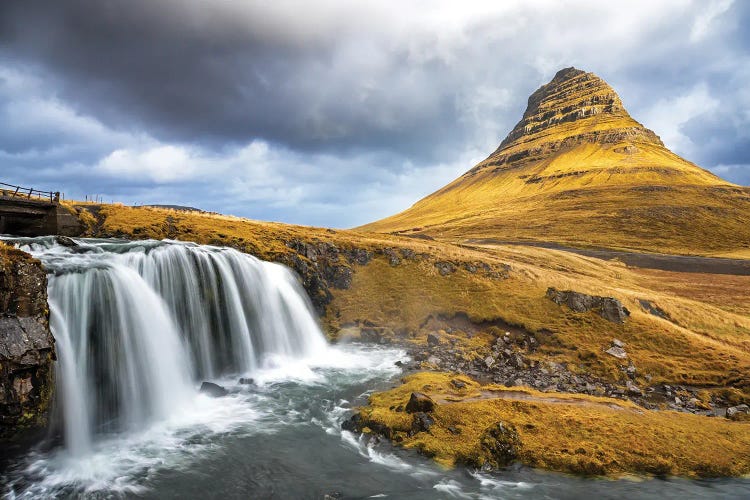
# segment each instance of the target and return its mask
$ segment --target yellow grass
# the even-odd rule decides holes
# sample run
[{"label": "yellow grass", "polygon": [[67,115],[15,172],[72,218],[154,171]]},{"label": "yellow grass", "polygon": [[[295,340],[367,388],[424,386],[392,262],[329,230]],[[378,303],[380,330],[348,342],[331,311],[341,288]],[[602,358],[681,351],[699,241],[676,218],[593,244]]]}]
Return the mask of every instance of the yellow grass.
[{"label": "yellow grass", "polygon": [[[231,246],[269,260],[292,252],[286,244],[291,240],[332,242],[340,248],[410,249],[419,256],[414,260],[405,259],[393,268],[383,256],[376,256],[367,266],[351,265],[354,280],[349,290],[332,290],[333,298],[322,324],[333,338],[341,326],[364,320],[405,334],[406,339],[421,344],[430,330],[447,327],[451,318],[463,312],[474,322],[474,326],[458,328],[454,335],[470,357],[484,354],[494,337],[486,331],[498,319],[536,333],[542,344],[535,357],[567,363],[576,369],[622,383],[622,362],[604,353],[614,337],[626,341],[630,361],[637,365],[639,376],[651,375],[653,383],[661,382],[717,386],[732,384],[747,392],[750,385],[750,316],[746,306],[726,306],[742,301],[741,280],[714,275],[711,296],[682,293],[680,283],[658,278],[644,278],[642,271],[628,270],[624,265],[553,250],[515,246],[497,246],[489,248],[466,248],[447,243],[384,235],[251,221],[239,218],[161,209],[104,205],[100,207],[100,228],[94,233],[136,238],[171,238]],[[633,314],[624,325],[613,324],[592,313],[575,313],[548,300],[544,293],[549,286],[620,299]],[[483,272],[469,273],[462,264],[484,262],[495,270],[510,265],[507,279],[489,277]],[[651,315],[640,308],[639,299],[647,299],[670,314],[671,322]],[[434,264],[442,260],[455,263],[457,270],[448,276],[440,276]],[[429,318],[447,317],[445,321],[436,319],[426,324]],[[479,334],[469,338],[468,328]]]},{"label": "yellow grass", "polygon": [[[494,461],[493,456],[481,443],[488,429],[500,422],[515,429],[519,437],[518,460],[526,465],[559,471],[597,475],[619,475],[633,473],[687,476],[691,477],[736,476],[750,473],[750,424],[668,411],[658,412],[645,410],[629,402],[592,396],[544,393],[527,388],[508,388],[491,385],[483,386],[467,378],[443,373],[419,373],[406,378],[403,385],[389,391],[373,394],[362,412],[366,425],[381,424],[391,429],[395,441],[406,447],[418,449],[445,466],[466,463],[476,466]],[[398,409],[406,404],[412,392],[424,392],[439,403],[432,415],[436,423],[428,431],[410,435],[413,416]],[[457,390],[449,381],[459,377],[467,386]]]}]

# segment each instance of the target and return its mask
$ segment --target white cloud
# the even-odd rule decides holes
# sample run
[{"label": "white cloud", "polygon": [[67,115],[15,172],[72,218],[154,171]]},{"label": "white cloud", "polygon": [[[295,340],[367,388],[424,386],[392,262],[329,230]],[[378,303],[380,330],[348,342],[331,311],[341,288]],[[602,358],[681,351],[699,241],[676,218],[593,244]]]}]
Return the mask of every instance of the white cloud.
[{"label": "white cloud", "polygon": [[707,1],[703,3],[702,10],[695,18],[690,34],[690,38],[691,42],[698,42],[704,39],[715,27],[714,21],[723,14],[727,12],[735,0],[715,0],[709,2]]},{"label": "white cloud", "polygon": [[655,130],[667,147],[684,156],[691,157],[694,153],[695,146],[690,138],[681,131],[681,126],[697,116],[717,110],[720,104],[719,100],[711,95],[705,83],[699,83],[683,94],[661,99],[650,109],[644,113],[644,122],[648,128]]}]

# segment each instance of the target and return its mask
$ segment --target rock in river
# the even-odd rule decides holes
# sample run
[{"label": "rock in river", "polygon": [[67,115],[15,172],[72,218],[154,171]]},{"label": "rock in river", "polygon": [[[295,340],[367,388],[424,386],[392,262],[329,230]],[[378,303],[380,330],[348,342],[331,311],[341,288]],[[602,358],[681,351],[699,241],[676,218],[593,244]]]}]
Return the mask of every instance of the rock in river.
[{"label": "rock in river", "polygon": [[200,392],[208,396],[213,397],[222,397],[227,395],[228,391],[223,387],[213,383],[209,382],[203,382],[200,388]]}]

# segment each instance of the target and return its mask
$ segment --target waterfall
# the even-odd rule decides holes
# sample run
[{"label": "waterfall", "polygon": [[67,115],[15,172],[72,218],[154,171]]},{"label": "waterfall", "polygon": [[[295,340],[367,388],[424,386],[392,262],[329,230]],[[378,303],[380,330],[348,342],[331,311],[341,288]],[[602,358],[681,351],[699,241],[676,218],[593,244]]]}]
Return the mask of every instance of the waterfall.
[{"label": "waterfall", "polygon": [[289,269],[230,249],[171,241],[124,242],[109,240],[76,240],[77,246],[60,246],[53,237],[18,239],[12,242],[41,260],[49,274],[50,325],[57,342],[58,358],[57,368],[58,396],[61,403],[66,448],[74,455],[87,454],[100,434],[138,429],[180,411],[194,398],[200,381],[228,374],[244,374],[291,360],[313,357],[325,351],[326,345],[305,292]]}]

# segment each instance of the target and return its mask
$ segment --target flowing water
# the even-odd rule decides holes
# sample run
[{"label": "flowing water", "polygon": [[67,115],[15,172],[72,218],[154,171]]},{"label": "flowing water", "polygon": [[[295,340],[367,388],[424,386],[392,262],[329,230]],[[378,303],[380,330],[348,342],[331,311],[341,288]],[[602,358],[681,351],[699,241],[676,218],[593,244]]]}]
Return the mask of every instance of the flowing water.
[{"label": "flowing water", "polygon": [[[365,440],[339,428],[354,406],[365,403],[368,392],[389,387],[402,374],[394,363],[407,355],[399,349],[357,345],[328,346],[319,329],[304,291],[288,269],[227,249],[169,241],[76,240],[78,247],[60,246],[53,238],[10,239],[42,260],[49,273],[50,320],[57,347],[57,401],[50,443],[0,465],[2,495],[8,498],[90,497],[185,498],[321,498],[326,494],[341,494],[345,498],[581,498],[750,497],[750,480],[687,481],[683,480],[610,481],[582,479],[520,467],[494,474],[442,469],[414,453]],[[197,391],[203,380],[215,381],[230,390],[226,397],[211,398]],[[238,383],[240,377],[253,379],[252,384]]]}]

